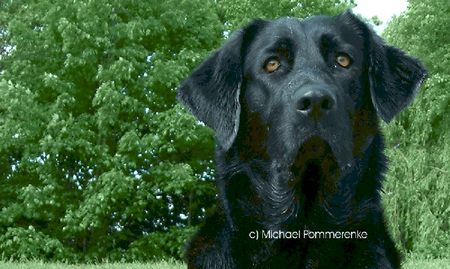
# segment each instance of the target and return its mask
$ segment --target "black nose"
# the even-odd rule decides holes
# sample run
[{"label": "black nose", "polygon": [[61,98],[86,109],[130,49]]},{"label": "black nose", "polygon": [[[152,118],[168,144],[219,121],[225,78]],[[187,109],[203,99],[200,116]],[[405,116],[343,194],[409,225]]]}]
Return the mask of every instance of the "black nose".
[{"label": "black nose", "polygon": [[332,110],[335,105],[335,100],[332,95],[325,90],[321,89],[314,89],[306,91],[299,99],[297,105],[297,109],[298,111],[315,119],[319,119],[331,110]]}]

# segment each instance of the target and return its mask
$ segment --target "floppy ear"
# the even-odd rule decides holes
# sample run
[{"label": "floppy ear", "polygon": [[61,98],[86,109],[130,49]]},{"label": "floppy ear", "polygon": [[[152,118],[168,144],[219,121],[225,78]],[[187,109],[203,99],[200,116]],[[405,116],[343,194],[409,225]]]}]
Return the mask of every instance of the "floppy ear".
[{"label": "floppy ear", "polygon": [[373,104],[379,115],[385,122],[389,122],[402,110],[410,104],[425,78],[427,74],[426,70],[418,60],[407,55],[402,51],[394,47],[384,44],[380,37],[372,32],[370,39],[369,50],[369,79],[371,96]]},{"label": "floppy ear", "polygon": [[205,60],[181,85],[178,90],[177,99],[198,119],[214,130],[219,144],[223,148],[227,150],[231,147],[238,132],[241,107],[239,101],[240,88],[243,77],[242,66],[243,62],[242,55],[243,47],[250,37],[246,33],[249,29],[259,23],[255,21],[252,25],[235,33],[224,45]]},{"label": "floppy ear", "polygon": [[385,122],[389,122],[403,109],[410,104],[426,76],[426,70],[418,60],[407,55],[402,51],[394,47],[384,44],[383,40],[367,26],[364,22],[359,19],[349,10],[340,15],[344,22],[354,27],[356,31],[361,33],[364,37],[368,55],[368,75],[372,102],[378,114]]}]

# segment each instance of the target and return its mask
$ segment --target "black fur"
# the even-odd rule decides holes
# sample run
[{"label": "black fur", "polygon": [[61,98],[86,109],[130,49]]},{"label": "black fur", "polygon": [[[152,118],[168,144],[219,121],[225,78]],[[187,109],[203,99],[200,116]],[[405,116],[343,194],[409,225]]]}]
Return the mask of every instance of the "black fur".
[{"label": "black fur", "polygon": [[[189,268],[400,268],[400,259],[384,223],[379,194],[386,163],[383,140],[379,127],[378,116],[388,122],[411,102],[426,73],[420,62],[387,45],[350,11],[335,17],[316,16],[302,21],[292,18],[284,18],[274,21],[257,20],[235,34],[192,73],[180,86],[178,98],[196,117],[214,130],[217,138],[216,158],[217,168],[218,206],[189,244],[186,256]],[[368,235],[366,239],[250,239],[249,234],[255,231],[365,231]],[[350,56],[351,64],[347,69],[336,64],[336,57],[343,53]],[[282,64],[275,72],[269,73],[263,68],[269,59],[276,59]]]}]

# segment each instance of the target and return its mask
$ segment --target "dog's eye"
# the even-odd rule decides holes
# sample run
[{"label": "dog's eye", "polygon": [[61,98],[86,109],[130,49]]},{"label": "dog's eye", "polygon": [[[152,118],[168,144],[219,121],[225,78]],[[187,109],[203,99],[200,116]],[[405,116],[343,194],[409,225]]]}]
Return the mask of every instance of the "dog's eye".
[{"label": "dog's eye", "polygon": [[351,58],[346,54],[339,54],[336,58],[336,63],[340,65],[339,66],[346,68],[348,68],[351,64]]},{"label": "dog's eye", "polygon": [[271,73],[277,70],[281,65],[280,61],[279,60],[275,58],[270,58],[272,59],[267,60],[264,66],[264,70],[269,73]]}]

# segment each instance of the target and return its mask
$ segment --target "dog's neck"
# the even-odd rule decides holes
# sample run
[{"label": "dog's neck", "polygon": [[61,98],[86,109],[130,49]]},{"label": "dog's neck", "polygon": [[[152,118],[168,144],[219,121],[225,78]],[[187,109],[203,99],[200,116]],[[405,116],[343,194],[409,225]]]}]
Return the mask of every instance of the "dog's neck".
[{"label": "dog's neck", "polygon": [[[302,203],[298,203],[299,197],[295,190],[289,186],[289,167],[280,166],[276,160],[272,160],[253,158],[249,161],[242,161],[240,147],[232,147],[227,151],[216,150],[217,163],[222,165],[217,167],[217,183],[222,209],[231,230],[238,231],[241,225],[233,220],[231,216],[235,214],[243,214],[250,215],[248,222],[263,228],[276,229],[312,225],[314,218],[326,219],[328,224],[337,226],[351,222],[358,222],[358,212],[365,207],[353,208],[354,204],[364,205],[365,200],[379,199],[379,191],[381,187],[381,178],[384,171],[386,161],[383,152],[383,139],[381,135],[374,135],[365,143],[363,154],[355,157],[350,165],[346,168],[345,173],[334,180],[335,185],[330,188],[334,190],[327,192],[313,202],[305,200],[301,196]],[[239,193],[244,194],[246,204],[253,199],[255,206],[242,209]],[[366,182],[358,182],[357,178],[363,178]],[[369,167],[369,163],[376,164],[377,167]],[[340,220],[335,216],[341,216]]]}]

